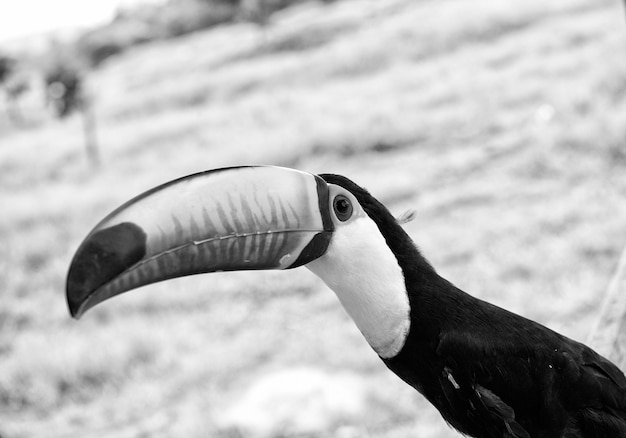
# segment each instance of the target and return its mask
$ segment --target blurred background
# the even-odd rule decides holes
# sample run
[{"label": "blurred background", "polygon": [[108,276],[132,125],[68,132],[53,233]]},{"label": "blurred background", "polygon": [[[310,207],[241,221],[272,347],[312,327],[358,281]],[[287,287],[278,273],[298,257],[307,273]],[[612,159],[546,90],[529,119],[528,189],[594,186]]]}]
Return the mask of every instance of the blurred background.
[{"label": "blurred background", "polygon": [[98,220],[129,198],[158,184],[189,173],[228,165],[275,164],[317,173],[338,172],[365,186],[397,215],[414,208],[417,218],[404,226],[440,274],[472,294],[533,319],[583,342],[596,320],[603,296],[626,239],[626,25],[623,5],[617,0],[384,0],[300,1],[266,0],[30,1],[0,3],[0,380],[0,437],[43,437],[459,437],[421,396],[390,373],[362,338],[332,292],[308,271],[235,273],[189,277],[147,287],[97,307],[78,323],[68,316],[64,295],[65,276],[74,250]]}]

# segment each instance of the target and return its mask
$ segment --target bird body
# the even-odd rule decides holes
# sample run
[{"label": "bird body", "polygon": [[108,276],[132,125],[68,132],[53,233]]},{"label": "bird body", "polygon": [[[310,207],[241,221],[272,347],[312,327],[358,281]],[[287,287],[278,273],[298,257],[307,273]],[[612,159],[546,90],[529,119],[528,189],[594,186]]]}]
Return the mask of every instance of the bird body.
[{"label": "bird body", "polygon": [[338,184],[348,189],[376,224],[401,269],[410,305],[410,329],[398,354],[390,358],[382,358],[388,368],[421,393],[434,405],[449,424],[467,435],[488,438],[593,438],[626,437],[626,377],[616,366],[586,346],[563,336],[535,322],[467,294],[437,274],[390,212],[365,190],[346,178],[333,175],[320,175],[328,182]]},{"label": "bird body", "polygon": [[410,304],[410,329],[398,354],[382,360],[397,375],[420,392],[437,408],[448,423],[460,431],[471,436],[489,438],[567,438],[626,437],[626,377],[616,366],[586,346],[563,336],[535,322],[467,294],[437,274],[389,211],[366,191],[342,176],[321,175],[327,181],[342,185],[355,195],[360,204],[374,221],[400,266]]},{"label": "bird body", "polygon": [[459,290],[442,278],[432,277],[429,288],[410,292],[421,306],[412,311],[411,320],[412,327],[404,347],[396,357],[384,360],[390,369],[425,396],[440,412],[446,421],[462,432],[475,437],[535,437],[539,438],[584,437],[626,437],[626,378],[616,367],[584,345],[560,335],[541,325],[473,297]]},{"label": "bird body", "polygon": [[[537,323],[469,295],[438,275],[391,213],[366,190],[341,175],[323,174],[318,176],[281,168],[252,167],[221,170],[195,175],[162,186],[127,203],[100,223],[79,248],[68,273],[67,295],[71,313],[76,317],[105,299],[144,284],[193,273],[248,269],[286,269],[304,265],[324,280],[337,296],[368,342],[390,370],[426,397],[452,427],[467,435],[479,438],[626,438],[626,377],[616,366],[586,346],[561,335]],[[173,205],[183,213],[156,212],[163,205]]]}]

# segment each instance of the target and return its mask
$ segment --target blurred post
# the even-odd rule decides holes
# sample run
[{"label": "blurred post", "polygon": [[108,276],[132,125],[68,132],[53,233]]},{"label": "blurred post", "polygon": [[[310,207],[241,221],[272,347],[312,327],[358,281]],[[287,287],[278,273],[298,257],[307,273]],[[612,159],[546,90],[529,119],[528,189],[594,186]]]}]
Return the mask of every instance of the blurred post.
[{"label": "blurred post", "polygon": [[83,95],[80,104],[80,111],[82,115],[86,150],[87,156],[89,161],[94,168],[98,168],[100,165],[100,160],[96,128],[96,119],[90,99],[86,96]]},{"label": "blurred post", "polygon": [[622,370],[626,370],[626,247],[625,247],[620,258],[619,262],[608,288],[601,311],[594,328],[590,334],[587,343],[599,353],[612,361]]}]

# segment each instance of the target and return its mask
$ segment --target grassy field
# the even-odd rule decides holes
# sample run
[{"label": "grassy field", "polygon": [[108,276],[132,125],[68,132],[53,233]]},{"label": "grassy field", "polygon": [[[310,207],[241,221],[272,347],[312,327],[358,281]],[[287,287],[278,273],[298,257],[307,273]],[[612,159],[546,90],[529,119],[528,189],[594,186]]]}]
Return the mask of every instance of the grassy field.
[{"label": "grassy field", "polygon": [[577,340],[586,339],[626,237],[626,27],[622,5],[617,0],[440,1],[348,0],[330,5],[308,4],[280,13],[266,30],[239,24],[135,49],[108,62],[89,79],[98,117],[103,165],[98,171],[90,169],[83,154],[80,119],[53,122],[40,117],[30,130],[2,126],[0,133],[0,353],[0,437],[5,438],[40,437],[397,437],[458,437],[424,399],[389,372],[364,341],[331,292],[308,271],[209,274],[153,285],[102,305],[77,322],[69,318],[64,299],[64,280],[74,250],[93,225],[121,202],[157,184],[188,173],[221,166],[258,163],[284,165],[308,171],[341,173],[366,186],[396,214],[414,208],[418,217],[405,227],[440,273],[466,291],[538,321]]}]

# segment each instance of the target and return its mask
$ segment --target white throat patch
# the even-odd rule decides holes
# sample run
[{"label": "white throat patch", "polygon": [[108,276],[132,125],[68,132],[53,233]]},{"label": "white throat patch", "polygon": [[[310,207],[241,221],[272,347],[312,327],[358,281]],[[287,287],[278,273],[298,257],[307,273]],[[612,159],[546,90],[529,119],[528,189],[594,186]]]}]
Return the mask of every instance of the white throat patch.
[{"label": "white throat patch", "polygon": [[391,358],[398,354],[404,345],[410,326],[410,307],[402,271],[393,253],[387,245],[376,224],[368,216],[364,215],[336,228],[329,246],[324,255],[306,265],[311,271],[322,279],[337,295],[340,301],[367,341],[381,358]]}]

